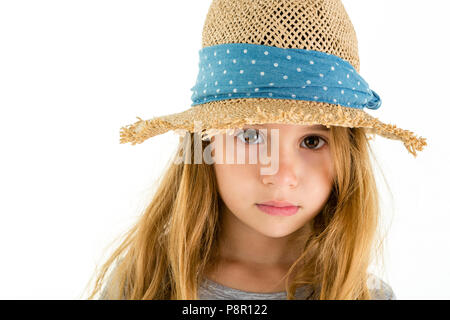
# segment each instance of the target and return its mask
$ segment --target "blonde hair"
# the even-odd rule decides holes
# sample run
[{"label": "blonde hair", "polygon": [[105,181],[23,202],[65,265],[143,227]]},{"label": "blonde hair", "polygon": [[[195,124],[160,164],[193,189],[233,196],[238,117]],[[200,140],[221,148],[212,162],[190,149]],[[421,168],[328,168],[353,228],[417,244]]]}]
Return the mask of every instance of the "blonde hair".
[{"label": "blonde hair", "polygon": [[[194,164],[194,149],[199,145],[204,150],[210,143],[201,139],[196,132],[182,137],[174,156],[184,158],[183,162],[176,164],[172,158],[150,202],[138,220],[125,235],[124,239],[95,275],[95,284],[87,299],[92,299],[102,291],[102,299],[198,299],[198,288],[206,271],[218,261],[218,236],[220,228],[220,214],[223,205],[218,190],[213,165],[204,163]],[[288,271],[286,283],[287,299],[295,299],[296,288],[305,285],[313,288],[308,299],[371,299],[371,294],[367,285],[369,264],[374,256],[378,257],[381,247],[375,242],[380,214],[379,197],[370,159],[370,147],[365,129],[331,126],[330,144],[335,166],[335,176],[330,197],[320,213],[303,228],[304,232],[298,232],[298,245],[302,253]],[[184,152],[186,147],[190,152]]]}]

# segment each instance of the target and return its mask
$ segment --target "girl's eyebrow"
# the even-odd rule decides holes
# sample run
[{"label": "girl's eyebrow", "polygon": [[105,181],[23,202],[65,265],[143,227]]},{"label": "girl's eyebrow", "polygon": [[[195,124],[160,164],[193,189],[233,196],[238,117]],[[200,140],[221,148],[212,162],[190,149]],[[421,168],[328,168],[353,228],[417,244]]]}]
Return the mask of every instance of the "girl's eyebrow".
[{"label": "girl's eyebrow", "polygon": [[327,127],[322,125],[313,125],[315,126],[308,127],[308,129],[313,130],[328,131],[330,131],[330,128]]}]

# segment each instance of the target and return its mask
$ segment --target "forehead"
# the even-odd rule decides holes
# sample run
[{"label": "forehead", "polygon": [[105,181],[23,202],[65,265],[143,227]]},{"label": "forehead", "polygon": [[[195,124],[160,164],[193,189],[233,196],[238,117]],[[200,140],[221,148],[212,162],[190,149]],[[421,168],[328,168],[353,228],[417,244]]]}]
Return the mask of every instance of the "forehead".
[{"label": "forehead", "polygon": [[324,125],[319,124],[311,125],[303,125],[283,124],[250,124],[248,125],[244,125],[244,128],[250,128],[248,127],[255,128],[263,129],[284,128],[282,127],[291,128],[307,131],[311,130],[318,131],[324,131],[326,132],[332,130]]}]

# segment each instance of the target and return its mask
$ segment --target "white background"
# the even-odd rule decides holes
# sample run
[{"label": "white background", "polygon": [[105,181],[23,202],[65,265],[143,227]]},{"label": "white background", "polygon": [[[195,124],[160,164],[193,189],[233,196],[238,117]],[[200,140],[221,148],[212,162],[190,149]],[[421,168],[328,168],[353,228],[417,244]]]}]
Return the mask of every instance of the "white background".
[{"label": "white background", "polygon": [[[190,107],[191,87],[195,84],[203,23],[211,1],[85,1],[0,1],[0,215],[0,299],[79,299],[97,264],[111,252],[107,245],[134,222],[144,206],[155,180],[163,170],[179,138],[171,132],[153,138],[140,145],[119,144],[119,127],[135,122],[137,116],[145,119],[183,111]],[[445,31],[450,30],[448,1],[380,1],[343,0],[357,32],[361,62],[361,75],[383,99],[381,109],[366,111],[382,120],[427,138],[428,146],[415,158],[408,153],[401,142],[377,137],[372,144],[393,195],[392,199],[381,183],[385,223],[390,227],[386,244],[386,271],[382,276],[392,287],[398,299],[449,299],[450,273],[450,208],[448,191],[450,154],[448,149],[449,83],[448,36]]]}]

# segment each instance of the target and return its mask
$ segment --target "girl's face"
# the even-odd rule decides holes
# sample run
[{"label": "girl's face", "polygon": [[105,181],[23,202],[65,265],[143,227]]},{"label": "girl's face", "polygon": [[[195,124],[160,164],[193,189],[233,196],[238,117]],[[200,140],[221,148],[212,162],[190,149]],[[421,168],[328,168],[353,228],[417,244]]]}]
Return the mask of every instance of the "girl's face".
[{"label": "girl's face", "polygon": [[[316,216],[324,206],[331,192],[334,173],[333,163],[329,146],[330,136],[330,130],[326,126],[316,125],[266,124],[262,125],[247,125],[241,130],[236,130],[233,136],[228,135],[231,145],[234,149],[234,158],[226,156],[226,148],[231,146],[226,143],[226,134],[216,136],[211,139],[212,143],[221,137],[224,141],[221,148],[211,150],[215,161],[214,166],[220,195],[226,206],[227,213],[231,213],[236,219],[237,223],[241,223],[267,237],[278,238],[290,235]],[[288,216],[267,214],[257,205],[269,201],[286,201],[298,207],[296,213]],[[258,155],[257,161],[250,162],[249,155],[252,151]],[[245,162],[238,162],[238,153],[245,153]],[[269,174],[264,173],[260,168],[276,168]],[[271,129],[278,129],[278,140],[276,134]],[[269,157],[272,163],[266,162]]]}]

